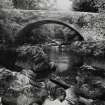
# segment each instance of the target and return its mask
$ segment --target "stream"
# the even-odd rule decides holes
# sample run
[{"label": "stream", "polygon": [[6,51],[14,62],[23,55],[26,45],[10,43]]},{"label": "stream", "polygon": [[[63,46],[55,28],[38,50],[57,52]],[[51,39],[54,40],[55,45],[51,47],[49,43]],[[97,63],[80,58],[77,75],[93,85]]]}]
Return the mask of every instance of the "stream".
[{"label": "stream", "polygon": [[65,45],[61,46],[50,46],[46,47],[45,51],[48,55],[49,58],[51,62],[55,62],[55,63],[57,66],[57,70],[56,70],[59,75],[62,76],[66,76],[64,77],[69,78],[70,82],[69,80],[70,83],[74,81],[75,81],[75,77],[77,74],[78,67],[82,66],[84,64],[90,65],[101,69],[105,69],[105,60],[101,58],[98,58],[89,56],[87,57],[78,55],[74,53],[70,50],[70,46],[68,45]]}]

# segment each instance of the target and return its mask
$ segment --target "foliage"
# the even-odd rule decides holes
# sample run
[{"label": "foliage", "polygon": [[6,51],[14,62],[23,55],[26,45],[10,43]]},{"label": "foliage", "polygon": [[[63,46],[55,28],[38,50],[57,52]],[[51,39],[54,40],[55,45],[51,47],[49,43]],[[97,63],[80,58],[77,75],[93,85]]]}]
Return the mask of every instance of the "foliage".
[{"label": "foliage", "polygon": [[73,9],[77,11],[91,12],[97,12],[97,8],[94,7],[94,4],[92,0],[75,0],[73,4]]},{"label": "foliage", "polygon": [[74,42],[71,46],[71,47],[73,51],[82,55],[86,55],[86,56],[90,55],[98,57],[104,57],[105,55],[105,51],[104,53],[105,47],[105,41],[97,41],[91,42],[81,41],[83,42],[78,41],[76,42]]},{"label": "foliage", "polygon": [[[21,60],[22,57],[23,61],[25,61],[29,60],[35,63],[38,63],[38,61],[40,58],[42,62],[42,59],[44,59],[45,54],[41,48],[36,46],[24,45],[22,46],[18,48],[17,48],[16,52],[20,53],[19,54],[18,56]],[[39,62],[40,62],[40,61],[39,60]]]},{"label": "foliage", "polygon": [[37,3],[41,0],[13,0],[13,5],[14,3],[15,8],[26,9],[31,9],[38,8]]},{"label": "foliage", "polygon": [[74,0],[73,5],[73,9],[77,11],[90,12],[100,12],[105,11],[105,1],[103,0]]},{"label": "foliage", "polygon": [[0,8],[4,8],[11,9],[13,8],[13,5],[12,0],[0,0]]},{"label": "foliage", "polygon": [[31,10],[34,9],[32,10],[37,9],[47,9],[52,7],[50,6],[53,6],[55,2],[52,2],[51,4],[50,0],[13,0],[14,7],[16,8],[23,9]]},{"label": "foliage", "polygon": [[94,0],[95,4],[95,8],[98,8],[98,12],[105,12],[105,0]]}]

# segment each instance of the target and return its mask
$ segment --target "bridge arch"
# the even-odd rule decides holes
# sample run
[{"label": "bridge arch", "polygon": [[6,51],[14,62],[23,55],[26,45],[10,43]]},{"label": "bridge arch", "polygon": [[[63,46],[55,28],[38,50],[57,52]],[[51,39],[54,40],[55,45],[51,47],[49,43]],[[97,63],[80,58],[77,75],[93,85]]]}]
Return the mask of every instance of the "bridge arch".
[{"label": "bridge arch", "polygon": [[[42,25],[47,24],[55,24],[62,25],[69,28],[70,29],[74,31],[75,31],[76,35],[78,36],[78,40],[81,40],[79,41],[83,40],[84,40],[84,39],[77,29],[76,29],[70,25],[64,22],[58,20],[48,19],[44,20],[46,19],[42,20],[39,20],[35,22],[31,23],[30,23],[27,25],[16,34],[16,36],[15,40],[16,38],[15,42],[16,44],[21,45],[25,43],[27,41],[25,41],[27,36],[27,38],[30,37],[30,33],[33,29],[37,28]],[[71,37],[73,38],[76,36]]]}]

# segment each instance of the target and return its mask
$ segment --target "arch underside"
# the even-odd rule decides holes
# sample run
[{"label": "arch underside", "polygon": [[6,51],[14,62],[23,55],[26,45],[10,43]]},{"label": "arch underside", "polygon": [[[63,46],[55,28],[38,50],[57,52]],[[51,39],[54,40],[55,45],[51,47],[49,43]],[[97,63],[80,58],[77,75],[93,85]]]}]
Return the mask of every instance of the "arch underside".
[{"label": "arch underside", "polygon": [[73,27],[66,23],[58,20],[40,20],[32,23],[30,23],[27,25],[16,34],[16,39],[15,37],[16,41],[16,44],[24,44],[24,43],[26,39],[27,36],[27,38],[30,37],[30,32],[34,29],[39,27],[45,24],[55,24],[62,25],[66,27],[71,30],[73,30],[76,34],[72,37],[72,40],[75,36],[75,35],[78,36],[78,40],[84,40],[84,39],[80,33]]}]

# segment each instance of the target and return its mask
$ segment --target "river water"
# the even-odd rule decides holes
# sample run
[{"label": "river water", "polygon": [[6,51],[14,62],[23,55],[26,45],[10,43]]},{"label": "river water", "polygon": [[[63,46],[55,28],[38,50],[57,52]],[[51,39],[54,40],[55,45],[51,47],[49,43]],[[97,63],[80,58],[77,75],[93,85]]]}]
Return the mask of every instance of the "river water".
[{"label": "river water", "polygon": [[71,81],[68,82],[71,82],[75,80],[75,76],[77,75],[77,71],[81,65],[82,66],[84,64],[85,64],[97,67],[103,69],[105,69],[105,60],[100,58],[92,57],[94,56],[89,56],[87,57],[78,55],[74,53],[70,50],[70,46],[68,45],[65,45],[61,46],[51,46],[46,48],[45,52],[47,53],[50,60],[50,61],[55,62],[55,63],[57,66],[57,71],[56,69],[57,73],[61,76],[63,76]]},{"label": "river water", "polygon": [[63,76],[71,81],[68,82],[71,82],[75,80],[75,76],[77,75],[76,68],[77,70],[77,67],[81,65],[83,61],[81,56],[78,55],[73,53],[73,52],[70,51],[70,49],[69,45],[66,45],[62,46],[58,47],[60,46],[51,46],[46,48],[45,52],[47,53],[50,60],[50,61],[55,63],[57,67],[57,74],[61,75],[59,76]]},{"label": "river water", "polygon": [[71,53],[69,46],[65,45],[67,46],[58,47],[60,46],[54,46],[48,47],[47,52],[48,55],[50,60],[53,62],[55,62],[57,66],[57,71],[59,72],[63,72],[69,70],[70,70],[74,67],[72,66],[79,64],[81,61],[80,56],[77,56],[75,53],[74,55],[72,51]]}]

